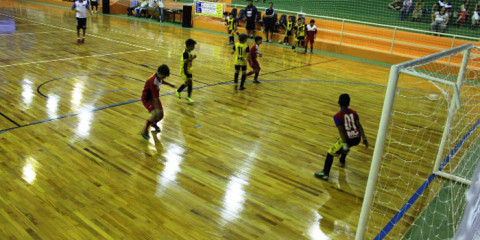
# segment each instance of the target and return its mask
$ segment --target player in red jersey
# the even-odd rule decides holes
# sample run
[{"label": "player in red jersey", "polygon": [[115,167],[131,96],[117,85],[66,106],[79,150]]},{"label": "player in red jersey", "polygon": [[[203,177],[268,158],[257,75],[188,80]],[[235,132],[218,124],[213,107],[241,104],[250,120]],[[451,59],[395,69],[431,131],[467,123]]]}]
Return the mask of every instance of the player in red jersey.
[{"label": "player in red jersey", "polygon": [[176,86],[165,81],[164,79],[170,75],[170,71],[166,64],[159,66],[157,72],[151,77],[146,81],[142,95],[141,99],[143,104],[150,114],[150,118],[147,120],[146,125],[141,135],[148,141],[149,137],[148,131],[150,126],[154,127],[156,132],[161,130],[156,123],[163,119],[164,114],[162,105],[159,97],[159,93],[161,85],[164,84],[168,85],[173,88]]},{"label": "player in red jersey", "polygon": [[307,37],[305,45],[305,52],[303,53],[307,53],[308,46],[309,42],[311,47],[310,53],[313,54],[313,47],[316,36],[317,31],[317,27],[313,24],[315,24],[315,20],[311,19],[310,24],[306,26],[306,29],[305,29]]},{"label": "player in red jersey", "polygon": [[350,148],[359,144],[362,137],[363,138],[363,142],[367,148],[369,144],[362,126],[359,121],[359,117],[356,111],[348,108],[350,102],[350,98],[348,94],[341,94],[339,98],[338,103],[341,109],[333,118],[336,125],[339,131],[340,137],[334,145],[329,149],[326,157],[323,171],[315,173],[315,176],[324,180],[328,180],[329,174],[333,161],[334,155],[341,154],[340,161],[341,166],[344,167],[345,165],[345,160]]},{"label": "player in red jersey", "polygon": [[262,54],[259,53],[259,46],[261,45],[262,41],[262,37],[258,36],[256,37],[255,38],[255,44],[250,49],[249,53],[250,57],[248,62],[252,69],[253,70],[246,74],[246,76],[252,76],[250,75],[255,74],[254,77],[254,83],[261,83],[258,79],[259,73],[261,69],[259,64],[257,60],[257,56],[262,58]]}]

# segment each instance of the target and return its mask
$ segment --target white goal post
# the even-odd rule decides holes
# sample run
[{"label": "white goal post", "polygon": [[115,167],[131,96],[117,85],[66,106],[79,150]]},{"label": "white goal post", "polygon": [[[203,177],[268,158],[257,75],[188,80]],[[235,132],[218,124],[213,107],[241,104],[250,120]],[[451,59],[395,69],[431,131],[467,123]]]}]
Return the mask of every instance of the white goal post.
[{"label": "white goal post", "polygon": [[[423,79],[433,86],[441,85],[442,89],[438,86],[439,92],[444,91],[448,104],[448,109],[445,109],[445,118],[439,118],[439,122],[444,125],[443,132],[437,135],[442,139],[434,144],[436,149],[438,145],[438,151],[431,167],[433,168],[432,174],[438,176],[467,185],[471,184],[469,180],[451,173],[442,171],[444,166],[444,158],[454,157],[444,153],[453,149],[446,149],[447,143],[447,139],[451,133],[451,126],[454,119],[455,112],[462,108],[462,100],[461,92],[465,79],[467,67],[472,60],[470,51],[479,48],[470,43],[427,56],[402,63],[391,66],[380,123],[378,129],[377,136],[368,179],[355,239],[360,240],[365,239],[365,232],[367,227],[379,176],[379,171],[385,156],[384,150],[391,125],[391,120],[394,103],[399,86],[399,78],[401,74]],[[442,70],[448,67],[450,71],[455,70],[451,77],[436,77],[442,73],[428,74],[421,69],[424,65],[434,63],[443,67],[437,67]],[[452,56],[457,56],[456,61],[450,62]],[[463,55],[462,59],[458,55]],[[452,151],[454,156],[456,152]]]}]

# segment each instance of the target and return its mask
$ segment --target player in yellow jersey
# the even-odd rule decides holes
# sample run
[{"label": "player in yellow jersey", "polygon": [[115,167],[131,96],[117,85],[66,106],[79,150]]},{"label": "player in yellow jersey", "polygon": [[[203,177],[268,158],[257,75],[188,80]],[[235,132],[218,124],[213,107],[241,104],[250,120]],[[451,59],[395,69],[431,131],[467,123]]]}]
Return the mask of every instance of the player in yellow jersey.
[{"label": "player in yellow jersey", "polygon": [[226,21],[226,24],[229,36],[229,45],[234,44],[234,37],[237,32],[237,22],[232,13],[230,13],[229,16]]},{"label": "player in yellow jersey", "polygon": [[298,21],[298,22],[295,27],[295,38],[296,44],[294,44],[291,48],[295,50],[296,46],[301,47],[305,46],[304,45],[305,37],[305,28],[306,26],[303,18],[299,18]]},{"label": "player in yellow jersey", "polygon": [[283,41],[284,45],[288,45],[289,43],[289,39],[291,35],[292,37],[292,32],[294,27],[293,24],[293,16],[289,16],[288,21],[284,24],[285,30],[285,36]]},{"label": "player in yellow jersey", "polygon": [[249,47],[247,43],[246,42],[248,38],[248,34],[240,34],[239,37],[239,42],[234,45],[232,54],[235,54],[235,73],[234,77],[235,89],[239,88],[238,87],[238,79],[240,70],[241,68],[242,72],[240,87],[240,91],[245,89],[244,85],[246,77],[247,63],[247,61],[250,61]]},{"label": "player in yellow jersey", "polygon": [[186,86],[188,90],[188,95],[187,100],[192,103],[195,101],[191,98],[192,90],[193,90],[192,75],[192,62],[197,57],[190,52],[194,50],[196,43],[197,42],[192,39],[187,39],[185,45],[186,43],[186,47],[181,57],[180,70],[180,74],[182,78],[185,82],[176,90],[176,94],[178,98],[181,98],[181,93],[184,89]]}]

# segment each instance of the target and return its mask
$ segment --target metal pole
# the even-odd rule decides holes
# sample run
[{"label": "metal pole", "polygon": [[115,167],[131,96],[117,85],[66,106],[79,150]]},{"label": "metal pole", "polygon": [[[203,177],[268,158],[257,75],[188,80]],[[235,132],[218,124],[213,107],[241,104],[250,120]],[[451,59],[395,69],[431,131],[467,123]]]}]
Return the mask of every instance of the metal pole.
[{"label": "metal pole", "polygon": [[371,207],[373,200],[373,196],[377,181],[380,164],[383,157],[383,152],[389,123],[393,104],[398,81],[399,75],[399,68],[397,65],[393,65],[390,71],[389,80],[385,96],[384,104],[376,141],[368,180],[361,212],[357,228],[355,240],[363,240]]},{"label": "metal pole", "polygon": [[[444,129],[442,137],[437,154],[434,166],[433,172],[442,171],[438,168],[440,168],[441,162],[443,158],[443,153],[445,148],[447,137],[449,134],[450,128],[455,110],[455,107],[461,103],[456,103],[456,99],[460,99],[459,97],[455,98],[452,96],[450,104],[446,123]],[[471,48],[468,48],[465,52],[462,60],[462,64],[457,78],[457,83],[456,83],[458,91],[460,91],[463,81],[470,54]]]},{"label": "metal pole", "polygon": [[342,45],[343,37],[344,29],[345,19],[342,19],[341,33],[339,34],[341,34],[340,37],[340,45]]},{"label": "metal pole", "polygon": [[392,41],[390,54],[391,53],[392,55],[393,52],[394,44],[396,36],[397,27],[395,27],[394,30]]}]

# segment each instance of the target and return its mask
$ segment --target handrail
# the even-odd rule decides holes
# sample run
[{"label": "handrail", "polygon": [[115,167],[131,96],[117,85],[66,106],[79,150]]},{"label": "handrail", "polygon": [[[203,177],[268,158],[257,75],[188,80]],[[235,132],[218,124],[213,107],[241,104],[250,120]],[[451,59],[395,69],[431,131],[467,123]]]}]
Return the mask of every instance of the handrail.
[{"label": "handrail", "polygon": [[[430,31],[412,28],[383,24],[368,22],[349,19],[344,18],[340,18],[327,16],[311,14],[306,13],[280,9],[276,9],[276,11],[281,12],[296,14],[297,15],[308,16],[316,18],[331,20],[335,20],[335,21],[355,23],[364,25],[377,26],[386,28],[394,30],[395,29],[400,30],[404,30],[412,32],[416,32],[430,34],[434,33],[439,35],[439,33]],[[480,38],[454,34],[444,33],[440,33],[442,36],[446,36],[454,38],[459,38],[476,41],[480,41]],[[232,6],[236,8],[239,7],[246,7],[246,5],[234,4],[224,4],[227,6]],[[257,7],[257,9],[262,9],[264,10],[268,8],[262,7]]]}]

